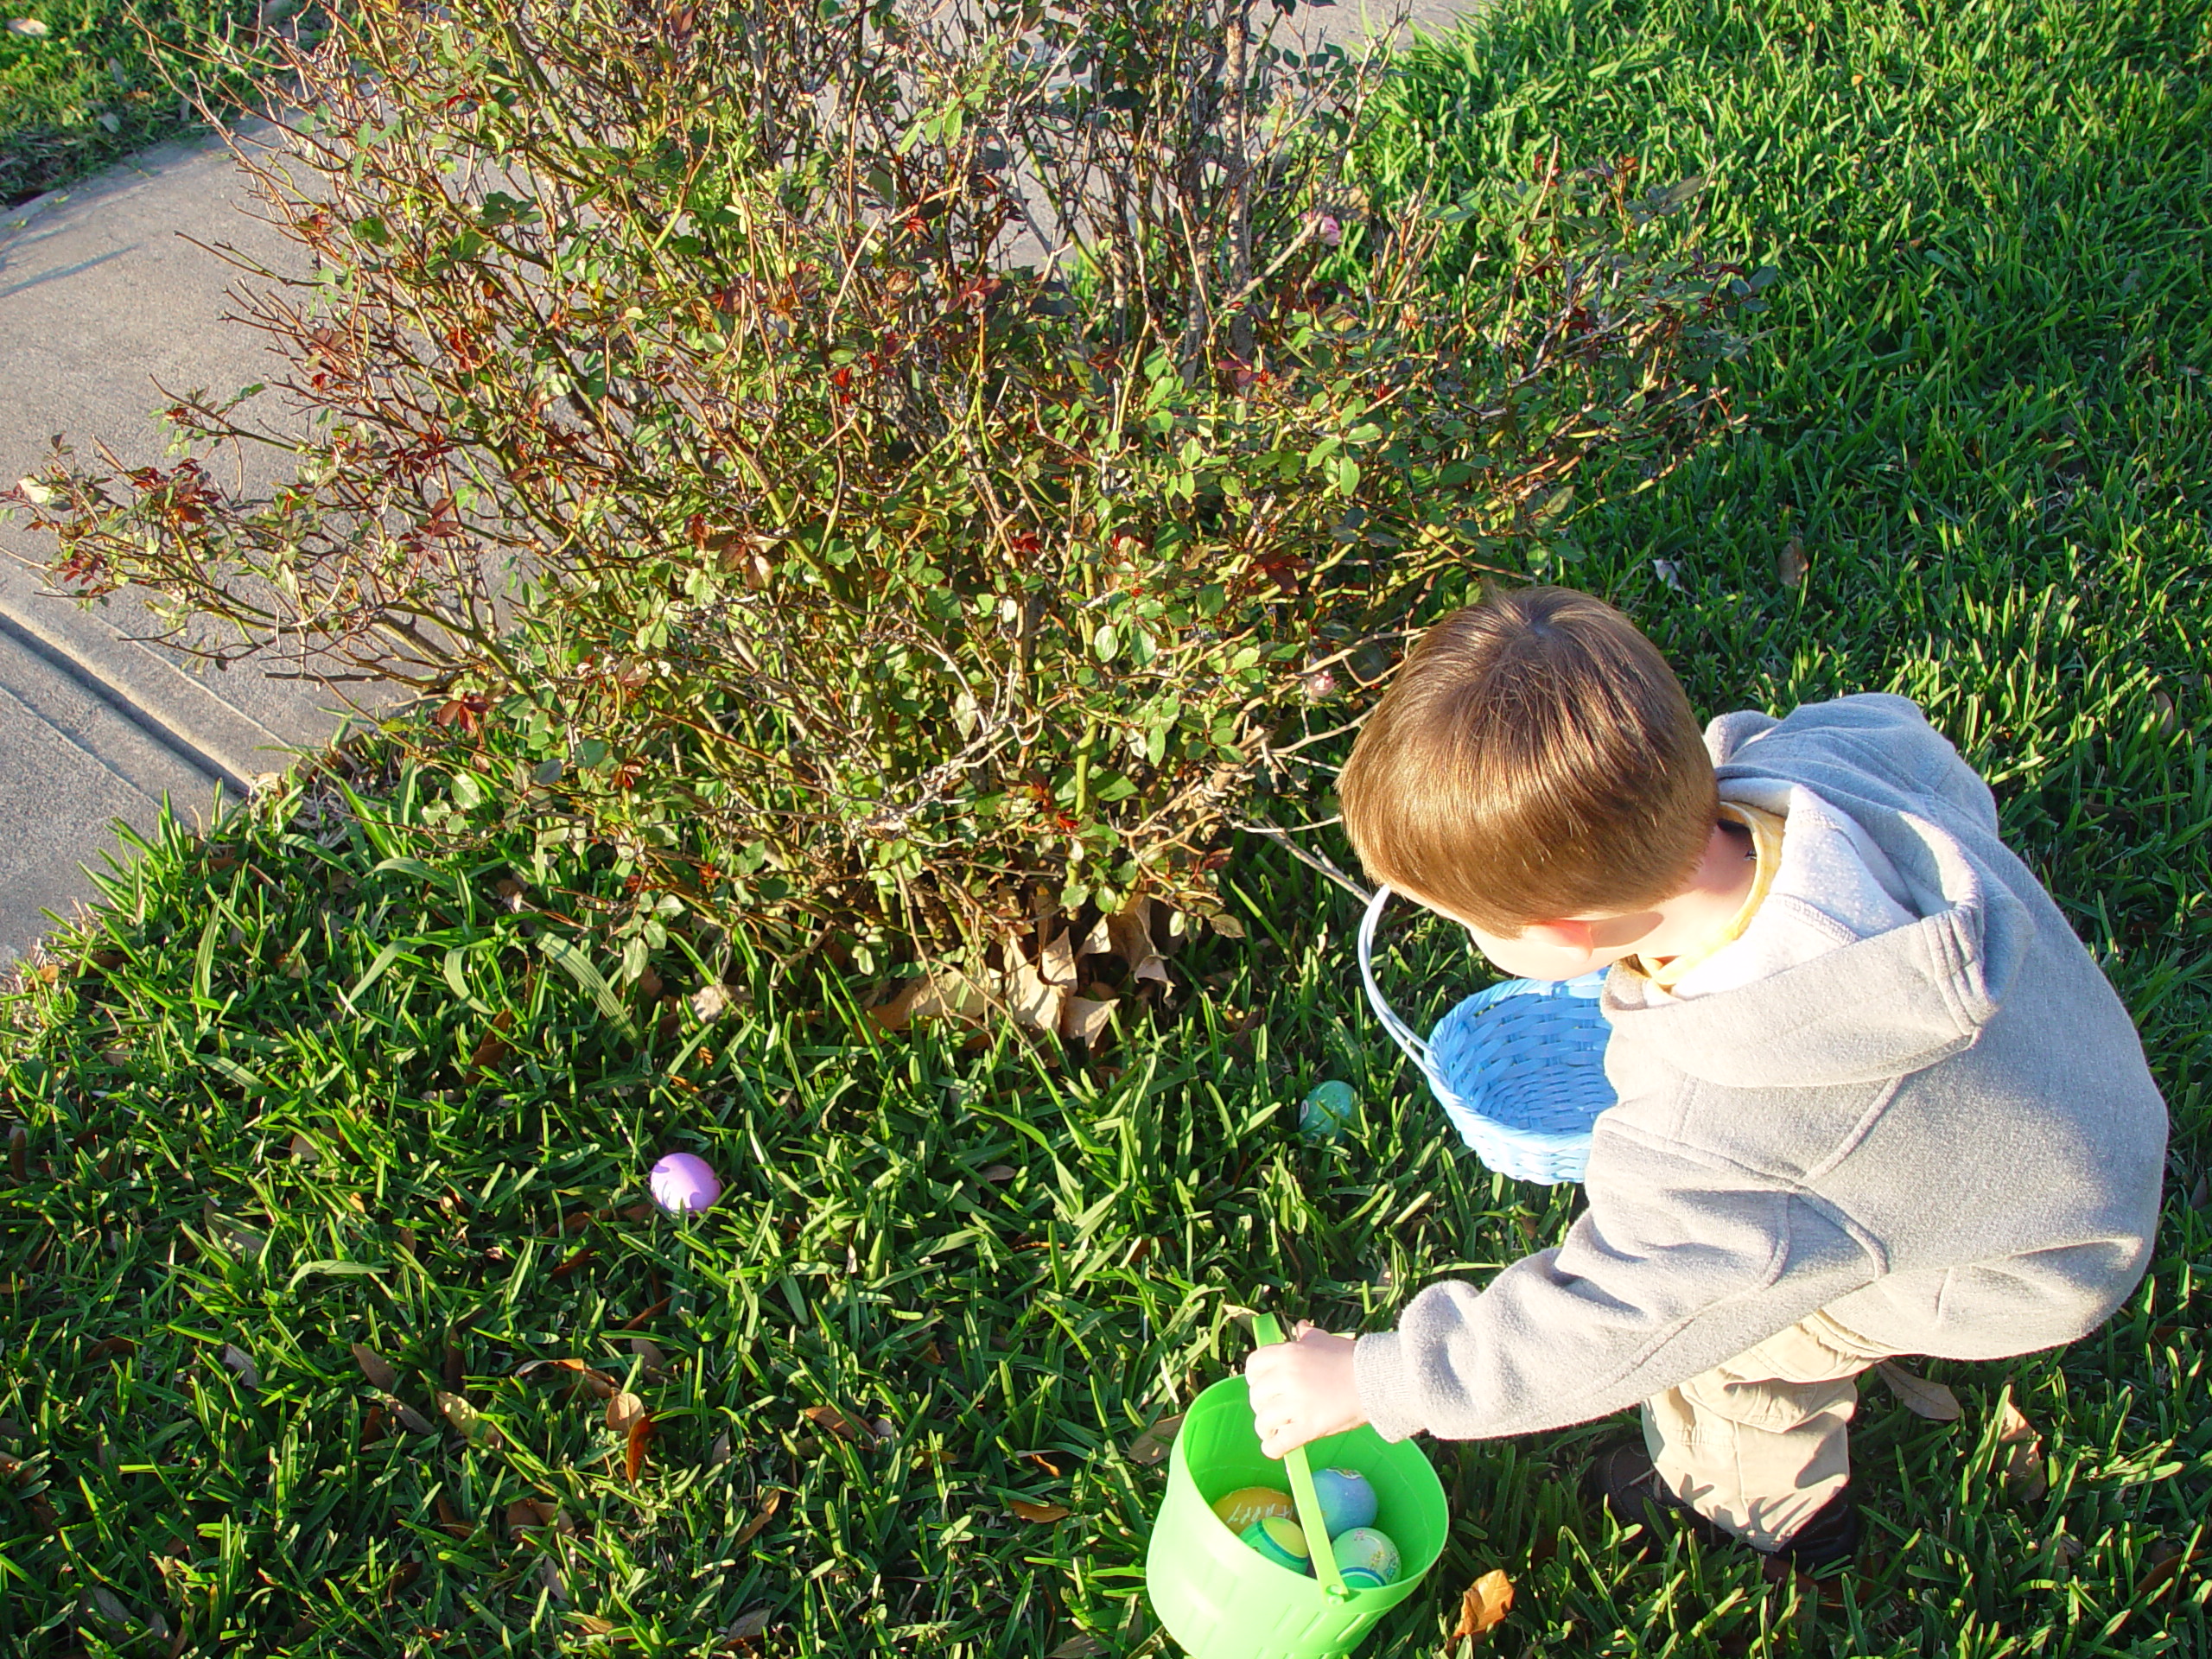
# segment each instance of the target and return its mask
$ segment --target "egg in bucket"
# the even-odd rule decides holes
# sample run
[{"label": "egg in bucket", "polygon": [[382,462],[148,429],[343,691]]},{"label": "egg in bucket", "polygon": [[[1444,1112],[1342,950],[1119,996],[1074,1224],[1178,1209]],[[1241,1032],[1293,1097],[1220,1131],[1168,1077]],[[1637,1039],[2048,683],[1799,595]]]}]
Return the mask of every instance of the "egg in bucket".
[{"label": "egg in bucket", "polygon": [[[1440,1554],[1449,1526],[1443,1488],[1426,1456],[1413,1441],[1387,1442],[1370,1426],[1316,1440],[1280,1461],[1266,1457],[1255,1430],[1247,1384],[1240,1374],[1211,1385],[1191,1404],[1174,1443],[1168,1465],[1168,1485],[1147,1553],[1146,1586],[1156,1615],[1192,1659],[1332,1659],[1350,1654],[1385,1612],[1411,1594]],[[1388,1583],[1346,1582],[1331,1545],[1312,1473],[1313,1465],[1359,1471],[1374,1491],[1375,1523],[1398,1548],[1398,1574]],[[1311,1576],[1258,1553],[1216,1514],[1213,1504],[1253,1488],[1284,1488],[1294,1494],[1302,1541],[1311,1552]],[[1255,1326],[1263,1344],[1282,1340],[1276,1321],[1262,1315]]]}]

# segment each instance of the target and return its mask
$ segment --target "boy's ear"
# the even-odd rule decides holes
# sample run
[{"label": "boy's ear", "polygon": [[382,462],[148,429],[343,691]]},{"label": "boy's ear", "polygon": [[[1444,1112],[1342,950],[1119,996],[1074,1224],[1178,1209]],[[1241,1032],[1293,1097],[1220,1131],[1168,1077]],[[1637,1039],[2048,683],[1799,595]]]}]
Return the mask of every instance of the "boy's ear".
[{"label": "boy's ear", "polygon": [[1594,948],[1592,923],[1586,920],[1561,919],[1529,923],[1522,928],[1521,937],[1541,944],[1574,950],[1589,950]]}]

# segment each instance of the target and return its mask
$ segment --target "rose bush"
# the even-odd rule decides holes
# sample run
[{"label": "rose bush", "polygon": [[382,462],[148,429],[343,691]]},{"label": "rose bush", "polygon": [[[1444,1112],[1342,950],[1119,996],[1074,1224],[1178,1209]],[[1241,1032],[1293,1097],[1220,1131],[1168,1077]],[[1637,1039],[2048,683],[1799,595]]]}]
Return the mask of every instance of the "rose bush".
[{"label": "rose bush", "polygon": [[1239,0],[982,3],[955,16],[917,3],[455,4],[424,10],[371,0],[290,60],[284,155],[252,159],[268,203],[318,264],[312,283],[257,282],[241,298],[295,365],[282,389],[313,414],[293,483],[263,499],[227,493],[200,457],[216,442],[266,441],[241,399],[188,398],[172,410],[186,458],[124,475],[60,453],[24,497],[60,538],[54,575],[82,593],[137,583],[164,602],[181,637],[218,656],[302,632],[369,671],[410,678],[435,699],[420,741],[450,781],[446,823],[457,837],[525,816],[548,841],[602,841],[632,869],[635,909],[616,921],[633,976],[678,914],[868,946],[904,931],[950,949],[999,940],[1043,916],[1153,896],[1205,913],[1225,825],[1322,779],[1404,634],[1490,571],[1540,573],[1571,553],[1577,500],[1654,479],[1721,418],[1711,378],[1754,286],[1672,225],[1693,192],[1637,188],[1632,166],[1539,169],[1469,282],[1432,286],[1427,263],[1448,212],[1373,210],[1347,169],[1381,63],[1296,49],[1283,14]]}]

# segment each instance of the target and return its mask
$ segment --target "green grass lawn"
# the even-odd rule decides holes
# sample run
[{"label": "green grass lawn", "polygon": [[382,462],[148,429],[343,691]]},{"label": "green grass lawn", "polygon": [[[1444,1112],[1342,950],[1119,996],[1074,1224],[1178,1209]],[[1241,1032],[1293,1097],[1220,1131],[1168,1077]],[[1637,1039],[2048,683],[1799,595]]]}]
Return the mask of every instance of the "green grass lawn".
[{"label": "green grass lawn", "polygon": [[0,0],[0,208],[67,184],[132,151],[199,124],[171,80],[193,85],[195,51],[214,39],[245,39],[257,13],[247,0]]},{"label": "green grass lawn", "polygon": [[[609,857],[508,845],[459,865],[438,855],[435,779],[385,780],[354,804],[301,785],[206,845],[160,837],[99,922],[6,1005],[0,1281],[0,1649],[13,1653],[709,1653],[754,1630],[753,1652],[1018,1656],[1157,1651],[1138,1575],[1160,1470],[1128,1454],[1145,1427],[1242,1357],[1241,1306],[1375,1325],[1428,1276],[1487,1271],[1564,1229],[1573,1194],[1504,1183],[1457,1152],[1356,999],[1348,901],[1267,849],[1231,868],[1250,940],[1210,939],[1178,959],[1178,1016],[1084,1065],[942,1029],[873,1040],[816,980],[679,932],[656,967],[671,997],[727,976],[744,994],[716,1022],[621,1001],[594,979],[612,960],[592,921],[628,874]],[[2174,1179],[2153,1275],[2103,1332],[2063,1353],[1923,1369],[1958,1393],[1958,1422],[1924,1421],[1870,1383],[1854,1445],[1871,1536],[1857,1573],[1815,1593],[1680,1541],[1646,1560],[1571,1492],[1596,1426],[1497,1445],[1433,1446],[1457,1520],[1445,1561],[1363,1652],[1437,1653],[1469,1579],[1503,1567],[1519,1599],[1491,1646],[1511,1656],[2204,1653],[2212,1418],[2201,1338],[2212,1211],[2188,1201],[2212,1158],[2212,781],[2205,750],[2212,317],[2204,267],[2212,133],[2205,6],[1970,0],[1948,7],[1541,3],[1411,60],[1386,182],[1480,199],[1550,149],[1711,177],[1708,239],[1781,268],[1766,336],[1733,389],[1742,430],[1656,488],[1586,520],[1574,579],[1630,606],[1712,710],[1885,687],[1915,694],[1998,785],[2005,817],[2134,1008],[2177,1119]],[[668,1148],[702,1151],[729,1182],[721,1206],[690,1224],[638,1210],[645,1166]],[[1432,1011],[1477,978],[1460,945],[1420,933],[1394,981]],[[581,1358],[637,1394],[655,1423],[634,1482],[603,1405],[560,1361]],[[2008,1394],[2043,1434],[2049,1492],[2008,1495],[1994,1434]],[[1297,1097],[1329,1075],[1359,1085],[1365,1122],[1334,1147],[1295,1133]],[[1792,588],[1777,572],[1793,540],[1809,573]]]}]

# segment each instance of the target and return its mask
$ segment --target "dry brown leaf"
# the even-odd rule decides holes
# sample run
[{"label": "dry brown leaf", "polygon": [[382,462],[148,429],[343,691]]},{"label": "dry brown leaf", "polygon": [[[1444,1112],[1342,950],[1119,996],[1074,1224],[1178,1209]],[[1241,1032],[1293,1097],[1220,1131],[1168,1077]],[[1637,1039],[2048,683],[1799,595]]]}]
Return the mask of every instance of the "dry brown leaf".
[{"label": "dry brown leaf", "polygon": [[736,988],[717,983],[702,986],[688,999],[691,1009],[702,1024],[712,1024],[740,1000]]},{"label": "dry brown leaf", "polygon": [[719,1467],[728,1463],[733,1455],[733,1443],[730,1434],[726,1431],[717,1434],[709,1449],[709,1463],[710,1467]]},{"label": "dry brown leaf", "polygon": [[930,981],[925,976],[904,980],[893,994],[867,1011],[869,1020],[884,1031],[896,1033],[904,1031],[913,1019],[916,1006],[929,988]]},{"label": "dry brown leaf", "polygon": [[1514,1585],[1506,1572],[1495,1568],[1478,1578],[1464,1591],[1459,1618],[1452,1633],[1452,1640],[1480,1639],[1503,1621],[1510,1612],[1514,1600]]},{"label": "dry brown leaf", "polygon": [[1800,539],[1793,534],[1777,555],[1776,566],[1777,579],[1783,588],[1794,590],[1802,586],[1808,569],[1808,563]]},{"label": "dry brown leaf", "polygon": [[1003,1164],[995,1164],[986,1168],[982,1173],[982,1177],[985,1181],[996,1184],[1012,1179],[1019,1173],[1014,1166]]},{"label": "dry brown leaf", "polygon": [[1139,896],[1131,899],[1122,910],[1108,918],[1109,949],[1111,954],[1120,957],[1133,969],[1160,954],[1150,932],[1152,902],[1148,897]]},{"label": "dry brown leaf", "polygon": [[360,1447],[365,1448],[380,1440],[385,1432],[385,1408],[380,1403],[371,1405],[363,1418],[359,1443]]},{"label": "dry brown leaf", "polygon": [[765,1607],[750,1610],[741,1615],[724,1629],[722,1634],[727,1642],[734,1643],[748,1643],[766,1630],[772,1620],[772,1613]]},{"label": "dry brown leaf", "polygon": [[1091,957],[1109,954],[1112,949],[1109,918],[1103,915],[1096,918],[1081,943],[1076,948],[1076,956],[1079,960]]},{"label": "dry brown leaf", "polygon": [[2205,1172],[2199,1174],[2190,1190],[2188,1198],[2189,1205],[2194,1211],[2202,1211],[2212,1206],[2212,1172]]},{"label": "dry brown leaf", "polygon": [[440,1491],[435,1497],[435,1507],[441,1529],[457,1539],[465,1540],[472,1536],[473,1528],[458,1515],[443,1491]]},{"label": "dry brown leaf", "polygon": [[291,1137],[289,1145],[289,1156],[296,1162],[312,1163],[320,1157],[319,1150],[302,1133],[296,1131]]},{"label": "dry brown leaf", "polygon": [[932,1365],[942,1365],[944,1362],[944,1353],[933,1338],[925,1344],[918,1357],[922,1362]]},{"label": "dry brown leaf", "polygon": [[613,1623],[600,1616],[579,1613],[570,1616],[570,1622],[576,1629],[588,1635],[601,1636],[612,1634],[616,1628]]},{"label": "dry brown leaf", "polygon": [[650,1414],[640,1413],[627,1427],[624,1461],[626,1481],[632,1485],[636,1484],[645,1467],[647,1444],[655,1432],[655,1423]]},{"label": "dry brown leaf", "polygon": [[384,1402],[409,1433],[425,1434],[435,1432],[435,1426],[427,1416],[397,1396],[388,1393],[383,1396]]},{"label": "dry brown leaf", "polygon": [[1947,1422],[1959,1421],[1963,1412],[1954,1392],[1945,1385],[1918,1376],[1888,1361],[1878,1362],[1875,1370],[1897,1400],[1914,1414],[1929,1421]]},{"label": "dry brown leaf", "polygon": [[580,1358],[564,1357],[531,1361],[518,1368],[515,1375],[518,1380],[540,1369],[552,1369],[569,1374],[575,1380],[575,1385],[588,1389],[598,1399],[610,1399],[619,1391],[619,1383],[611,1375],[591,1366]]},{"label": "dry brown leaf", "polygon": [[1228,938],[1240,940],[1247,937],[1247,931],[1240,919],[1225,912],[1212,913],[1206,919],[1216,932]]},{"label": "dry brown leaf", "polygon": [[1056,1035],[1060,1028],[1061,1009],[1069,995],[1065,988],[1049,983],[1034,966],[1025,960],[1016,960],[1008,977],[1006,993],[1008,1009],[1019,1025],[1042,1033]]},{"label": "dry brown leaf", "polygon": [[649,965],[643,969],[637,982],[637,988],[640,995],[648,1001],[658,1001],[663,995],[665,988],[661,976]]},{"label": "dry brown leaf", "polygon": [[436,1390],[434,1395],[435,1402],[442,1413],[454,1429],[473,1443],[496,1445],[499,1438],[495,1426],[461,1395],[448,1390]]},{"label": "dry brown leaf", "polygon": [[1178,1413],[1160,1419],[1148,1427],[1130,1444],[1125,1454],[1130,1461],[1146,1466],[1157,1464],[1165,1458],[1184,1420],[1184,1414]]},{"label": "dry brown leaf", "polygon": [[84,1357],[86,1362],[106,1358],[116,1358],[126,1357],[135,1352],[137,1345],[133,1339],[119,1335],[105,1338],[94,1344],[86,1351]]},{"label": "dry brown leaf", "polygon": [[509,1503],[505,1514],[510,1541],[519,1543],[526,1541],[530,1535],[553,1524],[557,1512],[557,1506],[548,1501],[524,1499]]},{"label": "dry brown leaf", "polygon": [[772,1490],[766,1495],[756,1513],[740,1530],[732,1541],[732,1549],[741,1548],[750,1542],[763,1531],[780,1510],[784,1496],[782,1491]]},{"label": "dry brown leaf", "polygon": [[1077,980],[1077,954],[1072,932],[1062,926],[1044,945],[1039,955],[1038,967],[1040,976],[1047,983],[1064,987],[1074,985]]},{"label": "dry brown leaf", "polygon": [[1061,1036],[1088,1043],[1093,1041],[1109,1027],[1117,1004],[1114,1000],[1096,1000],[1083,996],[1070,996],[1064,1004],[1061,1014]]},{"label": "dry brown leaf", "polygon": [[1098,1638],[1087,1633],[1082,1633],[1066,1639],[1048,1652],[1046,1659],[1086,1659],[1107,1651],[1105,1646]]},{"label": "dry brown leaf", "polygon": [[639,1360],[646,1371],[664,1373],[667,1369],[667,1360],[665,1353],[653,1339],[642,1336],[632,1337],[630,1346],[632,1355]]},{"label": "dry brown leaf", "polygon": [[221,1362],[235,1374],[245,1387],[251,1390],[258,1390],[261,1380],[257,1368],[251,1356],[235,1344],[226,1344],[220,1354]]},{"label": "dry brown leaf", "polygon": [[1009,1508],[1019,1517],[1033,1522],[1050,1523],[1067,1516],[1071,1511],[1063,1505],[1048,1503],[1041,1503],[1019,1498],[1009,1500]]},{"label": "dry brown leaf", "polygon": [[2008,1395],[2001,1406],[1997,1442],[2002,1452],[2000,1468],[2007,1494],[2016,1503],[2034,1503],[2047,1494],[2048,1484],[2039,1434]]},{"label": "dry brown leaf", "polygon": [[639,1395],[626,1390],[619,1390],[607,1401],[605,1421],[607,1427],[619,1433],[626,1433],[632,1426],[645,1414],[646,1408]]},{"label": "dry brown leaf", "polygon": [[2154,1541],[2144,1553],[2142,1568],[2133,1590],[2134,1599],[2144,1600],[2160,1595],[2168,1589],[2191,1553],[2179,1543],[2162,1536]]},{"label": "dry brown leaf", "polygon": [[825,1404],[805,1408],[801,1414],[818,1427],[842,1439],[856,1440],[867,1438],[868,1432],[864,1425],[834,1406]]},{"label": "dry brown leaf", "polygon": [[1022,1454],[1025,1459],[1035,1464],[1048,1474],[1057,1478],[1064,1476],[1066,1471],[1064,1466],[1065,1454],[1058,1454],[1061,1460],[1055,1460],[1055,1455],[1037,1452],[1029,1452]]},{"label": "dry brown leaf", "polygon": [[512,1046],[507,1039],[514,1027],[515,1016],[512,1009],[500,1011],[472,1053],[469,1065],[473,1071],[481,1071],[499,1065],[512,1051]]}]

